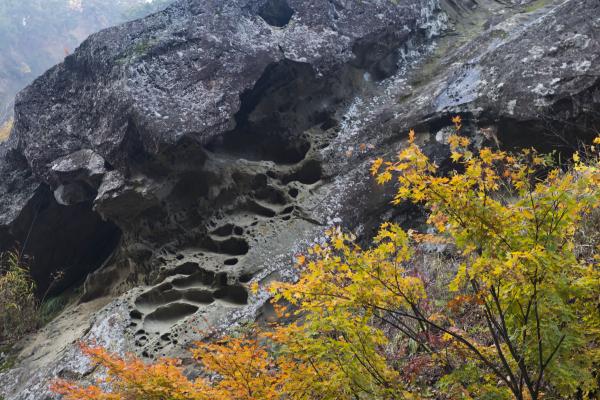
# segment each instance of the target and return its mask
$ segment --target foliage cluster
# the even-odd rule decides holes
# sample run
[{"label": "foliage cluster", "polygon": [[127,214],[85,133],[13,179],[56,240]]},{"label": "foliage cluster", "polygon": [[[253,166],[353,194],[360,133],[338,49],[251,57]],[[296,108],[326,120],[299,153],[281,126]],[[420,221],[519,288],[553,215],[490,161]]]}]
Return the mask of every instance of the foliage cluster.
[{"label": "foliage cluster", "polygon": [[[597,394],[600,357],[600,278],[598,242],[593,234],[582,248],[578,243],[580,228],[600,206],[600,163],[593,145],[584,163],[576,152],[572,167],[555,166],[551,158],[528,149],[515,154],[472,146],[468,138],[460,135],[461,120],[454,118],[457,133],[448,139],[455,169],[444,173],[416,144],[411,130],[408,145],[394,161],[375,160],[371,171],[381,185],[395,179],[398,188],[394,203],[412,201],[428,210],[431,232],[405,231],[393,223],[384,223],[370,248],[360,248],[354,236],[337,228],[328,231],[328,243],[315,246],[297,260],[301,275],[296,283],[278,283],[270,287],[277,312],[286,322],[239,337],[230,336],[213,343],[198,343],[192,355],[204,367],[205,375],[193,380],[186,379],[179,361],[164,359],[149,366],[132,356],[120,357],[99,348],[82,346],[91,359],[107,368],[107,377],[101,384],[86,387],[58,380],[52,388],[68,400],[95,399],[396,399],[489,399],[594,398]],[[459,266],[442,292],[426,283],[428,265],[415,262],[418,255],[431,246],[454,249]]]},{"label": "foliage cluster", "polygon": [[[40,299],[36,294],[37,284],[31,276],[26,256],[15,250],[0,254],[0,354],[4,354],[4,361],[0,358],[0,369],[8,369],[12,363],[11,347],[26,334],[34,331],[52,320],[79,294],[77,289],[71,290],[55,297],[47,298],[45,294]],[[61,279],[61,274],[55,274],[54,279]]]},{"label": "foliage cluster", "polygon": [[35,296],[35,291],[36,285],[30,275],[27,267],[20,256],[18,252],[8,252],[3,255],[0,264],[0,344],[12,342],[36,327],[37,321],[37,300]]}]

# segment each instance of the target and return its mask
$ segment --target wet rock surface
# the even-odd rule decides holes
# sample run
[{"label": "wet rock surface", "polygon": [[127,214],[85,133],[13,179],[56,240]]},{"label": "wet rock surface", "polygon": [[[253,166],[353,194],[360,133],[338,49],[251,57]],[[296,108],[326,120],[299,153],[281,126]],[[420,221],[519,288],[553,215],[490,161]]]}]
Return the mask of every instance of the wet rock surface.
[{"label": "wet rock surface", "polygon": [[[58,292],[75,283],[84,285],[80,304],[74,305],[36,335],[24,340],[16,369],[0,375],[0,392],[8,399],[37,399],[47,395],[43,385],[57,375],[86,379],[93,372],[71,341],[98,337],[116,351],[134,351],[149,359],[165,355],[185,356],[187,346],[210,329],[228,329],[259,314],[267,294],[248,292],[249,283],[291,278],[294,255],[321,238],[325,226],[342,225],[368,236],[382,218],[393,218],[406,224],[419,223],[412,208],[390,209],[385,191],[366,177],[369,160],[380,155],[390,157],[403,145],[408,129],[414,126],[426,151],[442,166],[449,156],[444,142],[452,115],[463,115],[466,132],[479,142],[508,147],[534,144],[544,148],[567,148],[596,133],[600,123],[600,5],[594,0],[516,2],[435,0],[386,1],[256,0],[215,1],[182,0],[160,14],[95,34],[63,63],[51,70],[18,96],[14,134],[1,148],[0,246],[7,249],[19,241],[34,256],[32,267],[38,281]],[[50,283],[49,276],[63,267],[65,280]],[[62,332],[68,320],[75,321],[73,335]]]}]

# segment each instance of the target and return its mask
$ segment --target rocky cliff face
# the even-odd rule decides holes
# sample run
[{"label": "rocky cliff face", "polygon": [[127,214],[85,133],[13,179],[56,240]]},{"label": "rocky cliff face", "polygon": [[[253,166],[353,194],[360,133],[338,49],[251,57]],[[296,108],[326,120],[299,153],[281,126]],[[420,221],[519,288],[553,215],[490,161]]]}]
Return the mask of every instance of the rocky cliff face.
[{"label": "rocky cliff face", "polygon": [[[40,399],[47,395],[47,382],[57,375],[84,379],[94,372],[72,341],[92,339],[117,351],[134,351],[149,358],[165,355],[184,356],[189,343],[202,337],[198,330],[225,329],[268,312],[264,307],[265,295],[248,293],[248,283],[290,278],[294,254],[321,238],[324,227],[336,224],[367,233],[384,217],[415,224],[413,209],[389,209],[388,197],[366,177],[369,160],[381,153],[389,157],[402,145],[409,127],[414,127],[426,149],[443,165],[449,153],[443,141],[451,128],[450,115],[462,114],[466,132],[481,142],[508,147],[528,145],[566,149],[597,133],[600,123],[600,5],[597,0],[530,1],[407,0],[399,2],[339,0],[180,0],[164,12],[93,35],[72,55],[21,92],[15,104],[15,126],[9,141],[0,147],[0,247],[7,249],[17,242],[33,257],[32,270],[41,290],[56,294],[83,281],[80,303],[69,307],[57,320],[23,342],[16,369],[0,375],[0,391],[7,399]],[[51,280],[58,270],[63,272],[61,281]]]}]

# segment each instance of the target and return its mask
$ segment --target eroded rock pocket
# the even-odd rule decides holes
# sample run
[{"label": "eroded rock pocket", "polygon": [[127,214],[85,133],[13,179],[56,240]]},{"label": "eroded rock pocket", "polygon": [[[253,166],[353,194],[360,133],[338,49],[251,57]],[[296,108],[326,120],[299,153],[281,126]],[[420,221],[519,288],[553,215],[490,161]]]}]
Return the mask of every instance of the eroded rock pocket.
[{"label": "eroded rock pocket", "polygon": [[[240,283],[229,284],[229,276],[225,272],[216,273],[204,270],[196,263],[188,262],[175,267],[167,277],[166,281],[148,290],[137,297],[130,311],[130,316],[132,320],[131,326],[137,329],[135,334],[137,347],[145,347],[151,341],[156,348],[143,350],[150,357],[156,352],[168,344],[173,344],[172,331],[178,323],[195,314],[203,308],[217,302],[231,306],[241,306],[247,304],[249,295],[245,287]],[[249,280],[252,276],[244,276],[245,281]]]},{"label": "eroded rock pocket", "polygon": [[259,10],[259,14],[261,18],[271,26],[279,27],[283,27],[287,25],[290,21],[294,13],[294,11],[289,5],[286,0],[267,0]]}]

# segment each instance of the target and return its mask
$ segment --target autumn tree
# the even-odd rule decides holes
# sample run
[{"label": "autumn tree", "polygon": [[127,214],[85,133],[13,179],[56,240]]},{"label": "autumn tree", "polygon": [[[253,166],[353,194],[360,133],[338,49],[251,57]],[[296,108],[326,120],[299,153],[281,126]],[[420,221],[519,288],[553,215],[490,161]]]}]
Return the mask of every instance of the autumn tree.
[{"label": "autumn tree", "polygon": [[[598,385],[592,372],[598,363],[600,273],[596,259],[577,258],[575,236],[581,220],[598,206],[600,177],[597,161],[582,163],[578,154],[574,155],[574,166],[567,171],[552,165],[551,159],[528,149],[516,155],[484,148],[474,152],[467,137],[450,136],[449,143],[457,169],[444,176],[414,142],[414,132],[410,132],[409,147],[400,152],[395,162],[374,161],[372,172],[382,184],[395,179],[399,188],[393,203],[411,201],[423,205],[429,212],[429,223],[436,228],[436,234],[418,235],[418,240],[433,243],[447,241],[460,251],[462,261],[449,288],[454,295],[443,308],[431,308],[421,282],[407,263],[406,248],[411,248],[409,236],[396,226],[385,225],[379,235],[374,249],[357,251],[361,257],[373,254],[376,262],[348,262],[347,253],[355,244],[337,235],[333,237],[333,245],[317,258],[313,282],[305,281],[310,275],[301,277],[300,285],[315,287],[311,292],[333,294],[335,290],[344,290],[334,301],[359,307],[397,329],[435,355],[436,360],[447,364],[451,372],[440,380],[449,391],[456,386],[464,386],[467,369],[477,366],[472,389],[478,397],[491,392],[495,398],[509,394],[518,399],[539,399],[545,390],[571,397],[578,391],[586,395]],[[451,312],[461,304],[469,306],[474,325],[465,327]],[[326,268],[351,268],[341,283],[335,271],[330,279],[322,279],[318,272]],[[445,358],[440,358],[440,350],[431,345],[431,337],[440,335],[447,346],[443,346]],[[299,286],[288,284],[287,297],[292,300]],[[308,301],[322,301],[326,297],[308,295]],[[461,124],[458,117],[455,121],[457,132]]]},{"label": "autumn tree", "polygon": [[[414,202],[428,212],[429,232],[405,231],[395,224],[385,223],[369,247],[360,247],[355,236],[338,228],[329,229],[327,243],[314,246],[298,260],[299,276],[297,282],[273,284],[269,289],[283,322],[248,336],[225,337],[214,343],[199,343],[192,355],[203,367],[204,375],[193,382],[187,379],[175,360],[162,360],[147,368],[139,359],[114,356],[101,349],[85,348],[95,361],[108,368],[109,393],[94,385],[86,388],[67,382],[57,382],[53,388],[68,399],[376,399],[457,398],[537,400],[545,396],[590,399],[597,394],[600,356],[600,273],[597,241],[591,240],[582,252],[577,241],[581,224],[600,206],[600,171],[596,149],[592,146],[585,158],[576,153],[571,166],[555,165],[552,158],[527,149],[515,154],[473,146],[468,138],[460,135],[460,118],[454,118],[457,133],[448,139],[454,169],[443,172],[419,147],[411,130],[407,145],[393,161],[376,160],[370,170],[380,184],[396,183],[398,189],[393,203]],[[432,246],[450,255],[444,272],[450,276],[449,285],[432,285],[425,278],[432,265],[423,257]]]}]

